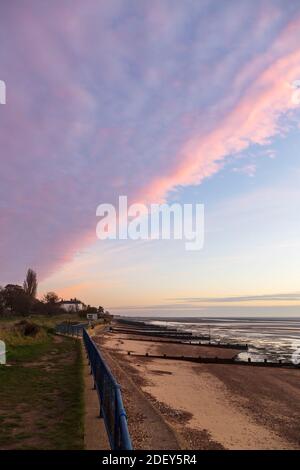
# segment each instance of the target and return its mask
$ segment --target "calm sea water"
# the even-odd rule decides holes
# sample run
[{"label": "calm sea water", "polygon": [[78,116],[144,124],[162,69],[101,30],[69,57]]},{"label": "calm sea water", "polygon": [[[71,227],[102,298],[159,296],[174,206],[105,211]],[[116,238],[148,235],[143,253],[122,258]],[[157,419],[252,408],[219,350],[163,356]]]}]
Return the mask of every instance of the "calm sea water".
[{"label": "calm sea water", "polygon": [[239,360],[247,360],[249,356],[252,360],[263,361],[265,358],[271,360],[281,360],[285,362],[291,362],[293,356],[295,360],[295,351],[298,351],[297,357],[300,359],[300,318],[278,318],[274,319],[266,318],[194,318],[187,319],[179,318],[173,319],[155,320],[147,320],[152,324],[166,325],[170,327],[175,327],[181,330],[190,332],[201,335],[210,335],[211,342],[242,343],[247,343],[249,348],[247,352],[243,352],[239,354]]}]

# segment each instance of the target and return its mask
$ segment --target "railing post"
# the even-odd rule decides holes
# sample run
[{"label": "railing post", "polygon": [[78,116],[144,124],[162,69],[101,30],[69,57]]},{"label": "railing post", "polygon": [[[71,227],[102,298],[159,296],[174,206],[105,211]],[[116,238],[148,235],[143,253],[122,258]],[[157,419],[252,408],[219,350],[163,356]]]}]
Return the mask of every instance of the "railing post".
[{"label": "railing post", "polygon": [[118,384],[115,388],[114,399],[115,410],[114,423],[114,445],[115,449],[113,450],[118,450],[120,449],[119,434],[119,416],[118,403],[118,399],[117,394],[119,389],[119,385]]}]

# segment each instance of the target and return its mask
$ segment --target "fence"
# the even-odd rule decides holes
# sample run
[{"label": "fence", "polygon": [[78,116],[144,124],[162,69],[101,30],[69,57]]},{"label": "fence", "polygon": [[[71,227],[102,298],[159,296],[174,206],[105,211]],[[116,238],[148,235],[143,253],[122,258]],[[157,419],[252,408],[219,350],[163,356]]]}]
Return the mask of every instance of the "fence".
[{"label": "fence", "polygon": [[120,386],[116,381],[114,377],[96,345],[87,332],[85,328],[86,324],[80,324],[76,325],[68,324],[61,324],[56,327],[56,333],[67,334],[75,336],[82,336],[89,361],[94,380],[95,387],[98,394],[100,405],[100,416],[103,417],[110,444],[113,450],[132,450],[132,445],[127,424],[127,419],[123,404]]},{"label": "fence", "polygon": [[74,336],[78,336],[76,337],[82,336],[83,329],[87,327],[88,323],[73,324],[69,322],[65,322],[67,323],[62,323],[56,326],[55,330],[56,332],[57,333]]}]

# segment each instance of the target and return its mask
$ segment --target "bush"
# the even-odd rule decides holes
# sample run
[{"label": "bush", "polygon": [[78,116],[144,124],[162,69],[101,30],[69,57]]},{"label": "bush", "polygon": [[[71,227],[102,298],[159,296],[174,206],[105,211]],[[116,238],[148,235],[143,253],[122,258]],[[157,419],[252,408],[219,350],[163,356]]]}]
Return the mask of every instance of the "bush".
[{"label": "bush", "polygon": [[40,326],[32,322],[30,322],[26,320],[22,320],[14,325],[14,329],[17,333],[21,333],[24,336],[36,337],[36,336],[40,331],[41,330]]}]

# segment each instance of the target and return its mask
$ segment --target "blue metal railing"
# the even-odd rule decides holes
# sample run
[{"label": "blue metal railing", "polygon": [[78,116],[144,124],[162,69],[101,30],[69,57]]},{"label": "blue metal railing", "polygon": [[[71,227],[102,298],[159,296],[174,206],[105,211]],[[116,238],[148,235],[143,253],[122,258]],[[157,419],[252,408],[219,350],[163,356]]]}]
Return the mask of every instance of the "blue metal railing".
[{"label": "blue metal railing", "polygon": [[102,356],[98,348],[85,329],[83,331],[83,339],[88,356],[94,380],[95,386],[99,396],[100,404],[100,413],[104,420],[112,450],[132,450],[132,445],[127,424],[127,419],[123,404],[120,386],[116,381],[114,377]]},{"label": "blue metal railing", "polygon": [[103,417],[110,444],[112,450],[133,450],[127,424],[127,418],[123,404],[120,386],[117,382],[101,354],[97,346],[87,332],[85,328],[86,324],[79,324],[75,325],[67,324],[61,324],[56,327],[56,332],[76,336],[82,336],[89,361],[94,380],[95,387],[98,394],[100,405],[100,416]]},{"label": "blue metal railing", "polygon": [[58,333],[67,335],[78,336],[76,337],[82,336],[83,329],[87,327],[89,323],[85,323],[71,324],[70,322],[66,322],[60,324],[55,327],[55,332]]}]

